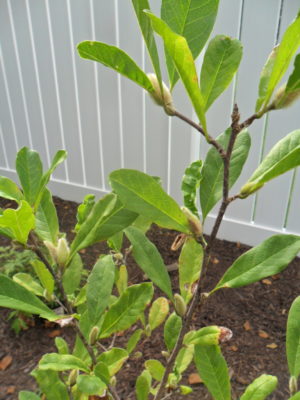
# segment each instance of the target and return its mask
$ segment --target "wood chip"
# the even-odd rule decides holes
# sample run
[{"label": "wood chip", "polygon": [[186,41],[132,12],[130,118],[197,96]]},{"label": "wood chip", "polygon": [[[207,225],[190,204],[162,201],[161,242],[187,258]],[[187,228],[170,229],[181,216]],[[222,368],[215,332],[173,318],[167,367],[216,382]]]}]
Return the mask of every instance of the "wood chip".
[{"label": "wood chip", "polygon": [[5,370],[9,367],[12,362],[12,360],[13,360],[11,356],[7,355],[8,356],[3,357],[0,362],[0,370]]},{"label": "wood chip", "polygon": [[258,333],[258,334],[260,337],[265,339],[269,338],[269,334],[263,330],[259,330]]},{"label": "wood chip", "polygon": [[279,346],[275,343],[271,343],[271,344],[266,345],[266,347],[271,349],[275,349]]},{"label": "wood chip", "polygon": [[276,275],[272,275],[271,277],[273,280],[277,280],[280,279],[280,274],[274,274]]},{"label": "wood chip", "polygon": [[263,279],[262,282],[263,284],[268,285],[272,285],[272,281],[269,279]]},{"label": "wood chip", "polygon": [[198,373],[191,373],[188,378],[188,381],[190,385],[199,384],[199,383],[203,383],[203,381]]},{"label": "wood chip", "polygon": [[62,333],[62,331],[58,329],[54,330],[48,333],[47,336],[51,338],[53,338],[61,335]]},{"label": "wood chip", "polygon": [[246,331],[248,331],[252,329],[250,322],[247,320],[244,324],[243,326]]},{"label": "wood chip", "polygon": [[238,347],[234,345],[231,346],[227,348],[230,350],[236,352],[238,351]]},{"label": "wood chip", "polygon": [[236,242],[236,247],[239,248],[241,247],[241,243],[240,242]]},{"label": "wood chip", "polygon": [[244,378],[240,376],[236,376],[235,379],[237,382],[243,385],[247,385],[251,382],[249,380]]},{"label": "wood chip", "polygon": [[220,262],[217,257],[215,257],[212,259],[212,263],[214,264],[218,264]]},{"label": "wood chip", "polygon": [[16,391],[16,387],[14,386],[8,386],[6,390],[6,394],[12,394]]}]

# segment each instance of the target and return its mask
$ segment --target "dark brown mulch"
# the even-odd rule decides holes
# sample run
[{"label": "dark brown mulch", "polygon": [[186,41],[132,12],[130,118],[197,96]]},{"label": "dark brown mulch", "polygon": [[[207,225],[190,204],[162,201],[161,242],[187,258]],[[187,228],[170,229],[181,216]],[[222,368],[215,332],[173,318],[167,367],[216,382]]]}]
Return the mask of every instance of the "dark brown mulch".
[{"label": "dark brown mulch", "polygon": [[[278,390],[268,398],[276,400],[286,400],[288,396],[288,375],[285,357],[285,329],[288,311],[293,300],[299,294],[300,270],[300,260],[296,258],[282,274],[240,289],[219,291],[209,299],[201,315],[195,313],[193,321],[195,328],[212,324],[229,327],[233,332],[233,338],[222,346],[223,353],[228,363],[232,376],[233,398],[238,398],[248,383],[263,373],[276,375],[279,380]],[[54,339],[49,337],[58,326],[45,327],[43,321],[37,319],[35,326],[17,336],[11,330],[7,320],[8,310],[0,310],[0,360],[5,356],[12,356],[12,363],[8,368],[0,372],[0,399],[14,400],[19,390],[34,390],[35,386],[34,380],[28,375],[43,354],[55,350]],[[157,329],[151,337],[135,350],[143,352],[143,358],[131,357],[118,377],[117,389],[122,399],[134,399],[130,395],[134,388],[135,380],[142,370],[144,361],[150,358],[158,358],[163,361],[160,351],[164,349],[161,329]],[[212,265],[207,277],[207,286],[209,290],[236,258],[250,248],[247,246],[220,240],[216,244]],[[177,260],[178,254],[170,251],[170,247],[177,233],[153,227],[149,233],[150,238],[160,250],[166,264],[170,264]],[[76,203],[55,199],[61,224],[61,231],[67,232],[69,240],[72,237],[77,205]],[[91,267],[99,255],[108,250],[105,244],[99,244],[81,253],[85,264]],[[202,384],[193,385],[194,392],[187,397],[190,399],[211,399]],[[129,259],[130,282],[138,282],[144,277],[133,261]],[[72,333],[69,328],[63,330],[62,335],[71,343]],[[185,385],[190,374],[197,371],[192,366],[185,374]],[[127,337],[117,337],[116,345],[125,344]],[[178,394],[171,396],[175,400],[187,398]],[[177,284],[176,271],[172,275],[175,288]],[[8,244],[8,240],[1,238],[0,245]],[[7,205],[7,202],[0,201],[0,206]]]}]

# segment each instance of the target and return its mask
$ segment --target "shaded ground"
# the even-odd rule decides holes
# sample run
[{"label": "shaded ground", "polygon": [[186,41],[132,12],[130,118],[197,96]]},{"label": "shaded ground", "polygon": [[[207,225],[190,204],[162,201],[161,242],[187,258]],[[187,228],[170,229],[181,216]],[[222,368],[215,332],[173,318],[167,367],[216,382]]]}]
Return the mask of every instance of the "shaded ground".
[{"label": "shaded ground", "polygon": [[[288,311],[293,300],[300,293],[300,260],[296,258],[283,273],[245,288],[219,291],[209,299],[201,316],[194,314],[194,328],[214,324],[228,327],[234,332],[231,341],[223,345],[223,353],[229,365],[232,376],[233,398],[238,398],[247,384],[263,373],[276,375],[279,380],[278,390],[268,398],[276,400],[286,400],[288,396],[288,376],[285,355],[285,328]],[[58,333],[56,325],[47,326],[40,320],[36,320],[35,326],[26,331],[22,331],[17,337],[11,329],[7,317],[10,311],[1,309],[0,314],[0,361],[4,356],[12,357],[12,362],[4,371],[0,371],[0,400],[12,400],[18,398],[17,394],[19,390],[31,390],[35,388],[35,381],[28,375],[43,354],[55,350],[53,336],[59,334],[71,342],[72,334],[69,327]],[[118,383],[117,388],[120,396],[125,400],[133,399],[132,392],[136,378],[143,368],[143,362],[151,357],[163,360],[160,350],[164,350],[161,331],[157,329],[149,341],[145,342],[135,350],[143,352],[143,358],[137,359],[133,357],[129,359],[122,373],[118,375]],[[225,241],[217,241],[214,253],[214,262],[207,276],[208,289],[212,287],[237,257],[250,247]],[[160,250],[166,264],[176,261],[178,254],[170,251],[170,247],[177,233],[153,227],[149,233],[150,238]],[[77,203],[55,199],[61,225],[61,231],[68,232],[69,239],[72,235],[71,230],[74,227]],[[81,253],[86,266],[92,266],[99,255],[108,250],[103,243]],[[193,393],[187,399],[211,399],[202,384],[195,384]],[[129,259],[130,282],[139,282],[144,276],[133,261]],[[194,366],[185,373],[185,384],[192,373],[196,372]],[[174,287],[177,287],[177,272],[172,272]],[[126,337],[118,337],[115,345],[126,342]],[[186,397],[174,394],[171,399],[178,400]],[[0,238],[0,246],[8,244],[8,240]]]}]

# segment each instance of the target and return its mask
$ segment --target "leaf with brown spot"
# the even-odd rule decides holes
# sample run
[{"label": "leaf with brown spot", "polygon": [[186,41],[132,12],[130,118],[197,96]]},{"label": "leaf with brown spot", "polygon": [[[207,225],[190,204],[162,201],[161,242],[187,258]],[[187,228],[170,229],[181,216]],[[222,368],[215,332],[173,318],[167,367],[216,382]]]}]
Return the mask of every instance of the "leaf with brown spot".
[{"label": "leaf with brown spot", "polygon": [[12,362],[13,359],[12,358],[10,355],[6,355],[8,356],[3,357],[0,362],[0,370],[4,371],[5,370],[9,367]]}]

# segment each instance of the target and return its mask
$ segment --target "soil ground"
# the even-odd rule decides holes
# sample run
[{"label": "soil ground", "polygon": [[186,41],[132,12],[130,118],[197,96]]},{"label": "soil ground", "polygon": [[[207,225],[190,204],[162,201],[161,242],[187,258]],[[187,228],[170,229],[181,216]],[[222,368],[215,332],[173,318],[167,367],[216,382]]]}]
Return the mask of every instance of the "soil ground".
[{"label": "soil ground", "polygon": [[[233,338],[222,346],[222,350],[229,366],[232,377],[233,399],[238,399],[247,385],[262,373],[276,375],[279,381],[278,388],[269,398],[275,400],[288,400],[288,375],[285,354],[285,330],[288,311],[293,300],[300,293],[300,261],[297,257],[285,271],[278,276],[272,277],[244,288],[221,290],[209,299],[201,315],[196,312],[193,319],[194,328],[210,325],[226,326],[233,331]],[[0,362],[6,356],[11,357],[11,364],[0,372],[0,400],[13,400],[18,398],[17,393],[21,390],[36,390],[35,382],[28,374],[36,365],[43,353],[55,351],[54,336],[58,334],[72,343],[72,331],[68,328],[61,329],[56,325],[45,324],[42,320],[36,319],[34,326],[16,336],[7,320],[9,310],[1,309],[0,314]],[[161,329],[156,329],[150,339],[135,349],[143,353],[143,357],[138,359],[131,357],[118,377],[117,389],[122,400],[134,399],[133,394],[135,380],[142,370],[144,361],[150,358],[158,358],[163,361],[161,352],[164,348]],[[249,249],[247,246],[218,239],[214,250],[213,262],[207,277],[207,289],[211,289],[236,258]],[[177,233],[154,227],[148,233],[149,238],[154,242],[160,251],[167,265],[177,261],[178,252],[171,252],[170,247]],[[72,230],[75,224],[77,203],[56,199],[55,203],[57,207],[62,232],[67,232],[68,238],[72,238]],[[109,251],[103,242],[81,252],[85,265],[91,268],[100,254]],[[170,398],[177,400],[187,398],[192,400],[207,399],[211,398],[202,384],[192,384],[194,392],[187,397],[175,394]],[[131,283],[141,282],[143,274],[131,258],[128,265]],[[195,367],[191,367],[186,371],[183,384],[187,384],[191,374],[196,372]],[[115,343],[120,346],[126,342],[127,338],[120,336]],[[177,272],[171,272],[173,284],[177,288]],[[0,237],[0,246],[7,245],[10,241]],[[12,206],[6,201],[0,200],[0,206]]]}]

